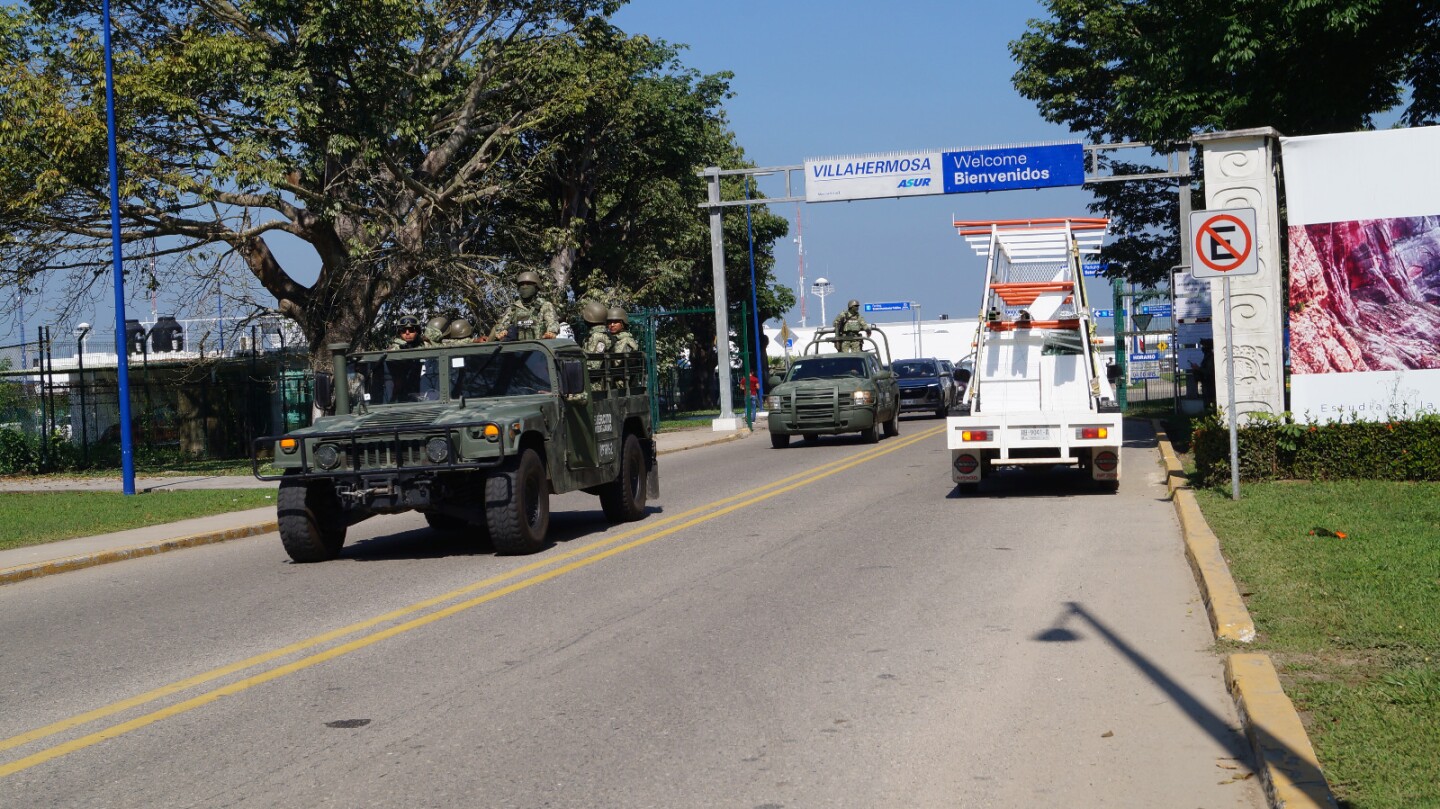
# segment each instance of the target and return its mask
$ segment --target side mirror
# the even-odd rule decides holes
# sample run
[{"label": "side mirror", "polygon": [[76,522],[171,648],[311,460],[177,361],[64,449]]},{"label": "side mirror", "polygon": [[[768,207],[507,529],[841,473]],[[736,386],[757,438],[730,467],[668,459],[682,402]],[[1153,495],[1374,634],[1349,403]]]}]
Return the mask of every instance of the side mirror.
[{"label": "side mirror", "polygon": [[314,404],[327,413],[332,410],[334,398],[334,378],[331,372],[316,372],[314,376]]},{"label": "side mirror", "polygon": [[559,361],[560,373],[560,384],[561,394],[567,396],[584,392],[585,388],[585,369],[581,360],[563,359]]},{"label": "side mirror", "polygon": [[783,380],[781,376],[777,374],[771,374],[767,380],[767,386],[772,389],[778,385],[782,384]]}]

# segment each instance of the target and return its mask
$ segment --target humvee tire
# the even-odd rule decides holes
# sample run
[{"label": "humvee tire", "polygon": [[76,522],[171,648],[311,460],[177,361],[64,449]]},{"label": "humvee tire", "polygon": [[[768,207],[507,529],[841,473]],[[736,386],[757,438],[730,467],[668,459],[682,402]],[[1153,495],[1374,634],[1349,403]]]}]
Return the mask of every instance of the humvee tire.
[{"label": "humvee tire", "polygon": [[777,449],[782,449],[788,447],[790,443],[790,436],[787,434],[784,435],[771,432],[770,436],[772,448]]},{"label": "humvee tire", "polygon": [[281,480],[277,495],[278,529],[285,550],[294,562],[305,563],[328,561],[337,557],[345,542],[346,526],[340,503],[330,480],[320,480],[308,482],[297,480]]},{"label": "humvee tire", "polygon": [[883,433],[885,438],[889,438],[898,436],[900,432],[898,422],[898,407],[896,412],[892,414],[891,418],[887,420],[883,423]]},{"label": "humvee tire", "polygon": [[485,502],[486,520],[495,551],[502,555],[517,555],[534,553],[543,549],[548,531],[549,511],[549,491],[543,463],[533,449],[526,448],[518,457],[487,477],[485,484]]},{"label": "humvee tire", "polygon": [[645,515],[647,474],[644,452],[637,437],[633,434],[627,434],[623,443],[620,468],[617,479],[605,485],[600,494],[602,509],[607,519],[613,523],[625,522],[638,520]]}]

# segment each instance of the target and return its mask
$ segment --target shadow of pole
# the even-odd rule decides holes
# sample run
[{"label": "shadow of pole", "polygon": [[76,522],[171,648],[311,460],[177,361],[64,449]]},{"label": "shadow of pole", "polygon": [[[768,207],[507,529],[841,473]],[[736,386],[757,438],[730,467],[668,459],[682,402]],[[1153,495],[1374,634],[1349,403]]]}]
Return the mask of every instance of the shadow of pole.
[{"label": "shadow of pole", "polygon": [[[1081,637],[1063,625],[1070,616],[1076,617],[1087,624],[1183,710],[1188,717],[1220,743],[1238,759],[1247,761],[1258,774],[1261,770],[1260,751],[1250,749],[1242,740],[1246,735],[1203,704],[1152,661],[1137,650],[1077,602],[1067,602],[1065,610],[1053,626],[1036,635],[1034,639],[1043,642],[1074,642]],[[1314,780],[1323,783],[1323,774],[1309,763],[1306,756],[1279,741],[1269,729],[1257,725],[1254,729],[1257,737],[1266,738],[1269,749],[1283,756],[1297,782],[1304,783]]]}]

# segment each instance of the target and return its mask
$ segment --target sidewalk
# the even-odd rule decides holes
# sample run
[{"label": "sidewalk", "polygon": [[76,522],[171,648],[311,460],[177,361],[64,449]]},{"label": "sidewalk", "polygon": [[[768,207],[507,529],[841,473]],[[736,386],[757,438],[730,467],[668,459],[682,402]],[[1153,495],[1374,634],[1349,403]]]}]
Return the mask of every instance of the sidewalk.
[{"label": "sidewalk", "polygon": [[[0,551],[0,586],[28,579],[190,547],[277,531],[275,508],[268,507],[228,513],[163,524]],[[136,478],[137,493],[169,489],[210,489],[278,487],[277,481],[263,482],[249,476],[181,476]],[[752,434],[747,430],[717,433],[703,427],[665,432],[656,435],[657,454],[662,455],[737,440]],[[0,492],[74,491],[121,491],[121,478],[49,478],[38,481],[0,481]]]}]

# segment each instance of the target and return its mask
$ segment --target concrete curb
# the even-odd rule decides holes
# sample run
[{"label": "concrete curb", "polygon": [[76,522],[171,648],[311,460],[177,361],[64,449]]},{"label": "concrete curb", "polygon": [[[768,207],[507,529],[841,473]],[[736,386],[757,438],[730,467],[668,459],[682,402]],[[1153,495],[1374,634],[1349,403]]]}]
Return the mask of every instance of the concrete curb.
[{"label": "concrete curb", "polygon": [[261,523],[207,532],[145,544],[130,546],[7,568],[0,570],[0,585],[136,558],[153,555],[170,551],[259,535],[276,531],[278,527],[275,521]]},{"label": "concrete curb", "polygon": [[661,450],[657,449],[656,456],[676,453],[696,448],[716,445],[742,439],[748,437],[752,431],[748,430],[740,430],[732,433],[722,434],[713,439],[683,446]]},{"label": "concrete curb", "polygon": [[[1311,744],[1292,702],[1284,693],[1269,655],[1254,653],[1229,654],[1225,663],[1226,683],[1234,701],[1270,806],[1276,809],[1333,809],[1338,805],[1329,788]],[[1195,574],[1216,639],[1252,642],[1257,632],[1220,550],[1218,540],[1206,522],[1162,424],[1157,420],[1154,427],[1167,473],[1167,488],[1178,514],[1185,543],[1187,560]]]}]

